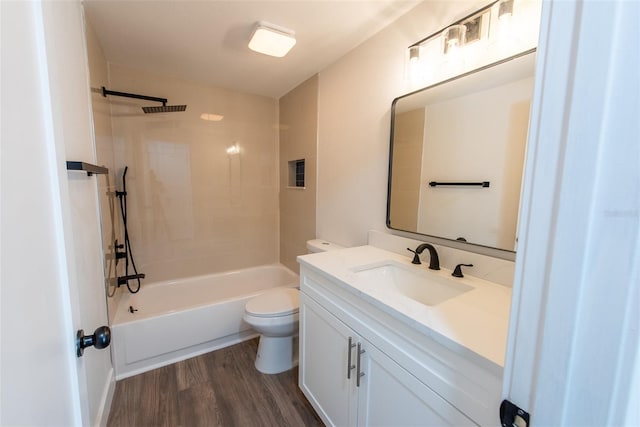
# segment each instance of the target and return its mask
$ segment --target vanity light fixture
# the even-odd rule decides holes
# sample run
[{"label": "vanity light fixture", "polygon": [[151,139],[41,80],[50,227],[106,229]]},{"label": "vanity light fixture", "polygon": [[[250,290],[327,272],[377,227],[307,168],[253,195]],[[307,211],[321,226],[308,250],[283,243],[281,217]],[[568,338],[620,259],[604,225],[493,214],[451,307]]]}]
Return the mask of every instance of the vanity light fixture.
[{"label": "vanity light fixture", "polygon": [[509,37],[508,36],[511,30],[513,13],[514,4],[514,0],[500,0],[498,3],[498,31],[501,38]]},{"label": "vanity light fixture", "polygon": [[540,9],[544,0],[492,0],[489,4],[415,42],[406,48],[405,57],[406,67],[405,78],[409,88],[414,90],[420,87],[424,87],[485,66],[491,63],[526,51],[536,46],[539,33]]},{"label": "vanity light fixture", "polygon": [[411,46],[409,49],[409,55],[410,63],[416,63],[420,58],[420,47],[418,46]]},{"label": "vanity light fixture", "polygon": [[250,49],[263,54],[276,57],[284,57],[296,43],[295,32],[260,20],[257,24],[248,45]]},{"label": "vanity light fixture", "polygon": [[409,74],[409,78],[412,82],[416,82],[420,79],[424,65],[425,64],[421,64],[420,53],[420,45],[414,45],[409,47],[409,66],[408,70]]},{"label": "vanity light fixture", "polygon": [[445,29],[442,34],[443,44],[443,50],[444,54],[452,53],[465,44],[465,40],[466,26],[461,24],[457,25],[453,25]]},{"label": "vanity light fixture", "polygon": [[501,20],[510,18],[513,14],[513,12],[514,0],[501,0],[499,1],[498,12],[498,18]]}]

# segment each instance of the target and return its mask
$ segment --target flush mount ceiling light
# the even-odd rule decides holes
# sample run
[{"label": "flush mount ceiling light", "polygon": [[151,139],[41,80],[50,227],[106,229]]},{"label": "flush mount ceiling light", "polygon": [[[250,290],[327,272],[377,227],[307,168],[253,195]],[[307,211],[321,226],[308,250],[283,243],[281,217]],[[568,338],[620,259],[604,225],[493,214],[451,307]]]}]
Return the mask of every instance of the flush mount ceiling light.
[{"label": "flush mount ceiling light", "polygon": [[295,34],[293,31],[261,21],[257,24],[248,46],[251,49],[260,53],[276,57],[284,57],[296,43]]}]

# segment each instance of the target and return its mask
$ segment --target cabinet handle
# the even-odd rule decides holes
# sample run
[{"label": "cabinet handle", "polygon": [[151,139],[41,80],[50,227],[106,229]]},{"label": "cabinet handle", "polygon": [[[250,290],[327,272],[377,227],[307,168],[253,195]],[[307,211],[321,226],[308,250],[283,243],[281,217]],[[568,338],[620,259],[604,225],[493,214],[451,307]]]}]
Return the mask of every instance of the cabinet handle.
[{"label": "cabinet handle", "polygon": [[360,378],[364,376],[364,372],[361,372],[361,355],[366,352],[365,351],[364,349],[361,349],[361,343],[357,343],[357,369],[356,386],[359,387],[360,385]]},{"label": "cabinet handle", "polygon": [[352,364],[351,358],[352,354],[352,350],[355,346],[355,345],[352,341],[352,337],[348,337],[348,354],[347,375],[347,379],[350,379],[351,375],[351,370],[352,370],[357,367],[356,366]]}]

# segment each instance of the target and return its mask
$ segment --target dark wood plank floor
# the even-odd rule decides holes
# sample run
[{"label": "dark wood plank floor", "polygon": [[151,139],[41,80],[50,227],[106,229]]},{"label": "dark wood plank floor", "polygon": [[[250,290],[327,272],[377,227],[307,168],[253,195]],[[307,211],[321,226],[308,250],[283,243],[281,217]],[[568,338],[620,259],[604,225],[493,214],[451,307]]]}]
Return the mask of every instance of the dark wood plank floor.
[{"label": "dark wood plank floor", "polygon": [[323,426],[322,422],[297,386],[297,368],[277,375],[265,375],[255,370],[254,363],[258,340],[255,339],[122,380],[117,383],[107,427],[154,426],[188,427],[200,426]]}]

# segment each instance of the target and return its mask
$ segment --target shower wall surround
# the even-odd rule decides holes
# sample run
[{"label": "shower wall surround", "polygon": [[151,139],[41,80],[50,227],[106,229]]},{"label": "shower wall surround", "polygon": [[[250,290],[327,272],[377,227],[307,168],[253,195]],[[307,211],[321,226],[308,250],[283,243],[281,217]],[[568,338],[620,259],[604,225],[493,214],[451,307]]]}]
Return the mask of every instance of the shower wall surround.
[{"label": "shower wall surround", "polygon": [[[307,253],[306,241],[315,238],[316,214],[316,174],[318,111],[317,99],[318,93],[318,76],[314,75],[279,99],[279,116],[280,128],[279,139],[280,171],[280,262],[297,273],[300,269],[295,257]],[[305,159],[304,188],[292,187],[289,182],[288,162]]]},{"label": "shower wall surround", "polygon": [[111,97],[111,107],[118,188],[121,188],[121,175],[125,165],[129,167],[127,174],[128,226],[138,271],[147,274],[146,282],[213,273],[278,262],[277,133],[277,101],[271,98],[240,93],[110,64],[109,69],[110,89],[125,92],[168,98],[168,104],[188,104],[185,112],[154,114],[143,114],[141,106],[156,105],[152,102]]}]

